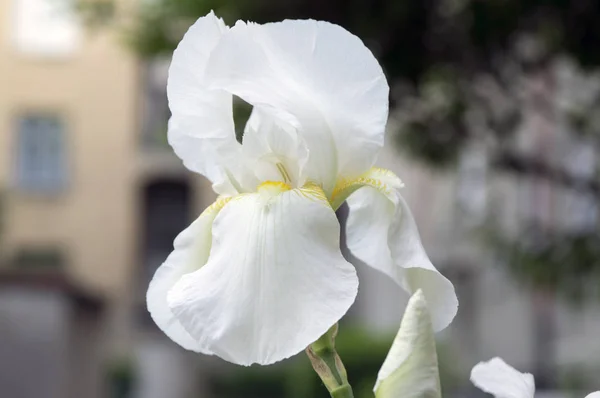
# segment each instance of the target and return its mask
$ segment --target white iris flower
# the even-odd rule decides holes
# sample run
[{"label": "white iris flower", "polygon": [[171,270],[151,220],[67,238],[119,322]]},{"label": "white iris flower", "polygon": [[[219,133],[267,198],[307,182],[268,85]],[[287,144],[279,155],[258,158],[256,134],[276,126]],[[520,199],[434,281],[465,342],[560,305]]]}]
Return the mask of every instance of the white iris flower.
[{"label": "white iris flower", "polygon": [[[521,373],[506,363],[500,358],[496,357],[487,362],[480,362],[471,370],[471,380],[475,386],[497,398],[534,398],[535,390],[535,383],[533,375],[528,373]],[[600,398],[600,391],[587,395],[586,398]]]},{"label": "white iris flower", "polygon": [[[452,321],[458,307],[453,285],[433,267],[423,249],[413,218],[399,191],[403,183],[390,171],[372,168],[383,142],[388,110],[388,85],[379,63],[359,39],[337,25],[313,20],[290,20],[262,25],[240,22],[230,29],[211,12],[191,27],[175,51],[169,73],[168,95],[172,116],[169,122],[169,142],[188,168],[209,178],[220,198],[174,240],[174,250],[153,277],[147,296],[148,309],[156,323],[169,337],[186,349],[213,355],[238,364],[269,364],[296,354],[320,337],[346,313],[357,295],[358,281],[354,267],[343,258],[339,246],[340,227],[334,212],[348,198],[348,247],[357,258],[393,277],[408,293],[422,288],[432,314],[434,328],[442,329]],[[233,95],[254,106],[241,143],[236,142],[232,113]]]}]

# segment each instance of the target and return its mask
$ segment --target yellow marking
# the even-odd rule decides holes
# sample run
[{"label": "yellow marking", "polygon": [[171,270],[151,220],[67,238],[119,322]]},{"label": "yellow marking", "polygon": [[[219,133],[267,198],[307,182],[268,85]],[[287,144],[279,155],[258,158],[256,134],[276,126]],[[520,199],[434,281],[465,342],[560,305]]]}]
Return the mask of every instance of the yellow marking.
[{"label": "yellow marking", "polygon": [[272,195],[276,195],[290,190],[293,188],[290,185],[284,182],[276,181],[266,181],[258,185],[257,190],[259,192],[267,193]]},{"label": "yellow marking", "polygon": [[204,211],[207,212],[218,212],[234,197],[228,196],[230,197],[220,196],[219,196],[214,203],[213,203]]},{"label": "yellow marking", "polygon": [[335,210],[354,192],[358,189],[365,186],[369,186],[378,190],[383,194],[387,196],[391,194],[393,189],[401,188],[403,184],[394,173],[388,170],[380,168],[373,168],[355,179],[342,179],[337,182],[332,193],[330,201],[334,210]]},{"label": "yellow marking", "polygon": [[389,194],[389,187],[384,183],[380,180],[370,177],[359,177],[352,180],[343,180],[337,183],[332,194],[332,201],[346,190],[354,188],[358,189],[359,188],[366,185],[370,186],[379,190],[385,194]]},{"label": "yellow marking", "polygon": [[304,186],[296,191],[301,195],[309,199],[314,199],[328,203],[329,203],[323,190],[321,186],[312,182],[307,182]]}]

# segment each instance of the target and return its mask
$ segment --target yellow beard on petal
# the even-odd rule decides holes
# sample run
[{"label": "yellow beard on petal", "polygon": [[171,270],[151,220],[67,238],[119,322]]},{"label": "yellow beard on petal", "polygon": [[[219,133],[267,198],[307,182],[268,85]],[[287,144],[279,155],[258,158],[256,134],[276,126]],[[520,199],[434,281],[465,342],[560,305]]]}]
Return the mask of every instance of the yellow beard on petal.
[{"label": "yellow beard on petal", "polygon": [[349,179],[339,179],[332,193],[330,201],[334,210],[337,210],[348,197],[359,188],[366,186],[376,189],[386,196],[390,196],[396,190],[402,188],[404,185],[394,173],[388,170],[374,167],[365,173],[357,177]]},{"label": "yellow beard on petal", "polygon": [[304,196],[308,199],[321,201],[330,206],[330,204],[325,195],[321,186],[311,182],[306,183],[300,188],[293,188],[287,183],[279,181],[265,181],[257,186],[257,193],[261,195],[265,200],[269,201],[276,196],[290,191],[298,195]]},{"label": "yellow beard on petal", "polygon": [[289,184],[279,181],[266,181],[257,186],[257,192],[266,194],[270,196],[274,196],[287,191],[291,190],[293,188]]}]

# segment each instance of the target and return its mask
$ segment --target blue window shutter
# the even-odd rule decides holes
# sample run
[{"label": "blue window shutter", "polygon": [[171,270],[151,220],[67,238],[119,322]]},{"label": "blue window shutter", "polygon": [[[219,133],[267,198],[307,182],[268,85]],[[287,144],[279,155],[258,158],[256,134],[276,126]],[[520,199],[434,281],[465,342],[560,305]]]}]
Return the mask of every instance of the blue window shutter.
[{"label": "blue window shutter", "polygon": [[58,117],[46,115],[26,115],[19,120],[18,127],[16,177],[18,188],[25,191],[35,193],[58,193],[66,187],[67,179],[67,166],[65,144],[65,134],[62,122]]}]

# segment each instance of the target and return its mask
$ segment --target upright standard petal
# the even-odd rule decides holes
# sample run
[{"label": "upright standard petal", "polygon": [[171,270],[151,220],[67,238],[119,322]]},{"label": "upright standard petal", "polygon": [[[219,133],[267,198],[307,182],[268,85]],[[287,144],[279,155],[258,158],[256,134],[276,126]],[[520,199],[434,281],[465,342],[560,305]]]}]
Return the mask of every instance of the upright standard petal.
[{"label": "upright standard petal", "polygon": [[409,207],[398,191],[403,186],[398,178],[390,171],[379,169],[373,169],[357,179],[347,182],[343,182],[334,190],[333,203],[341,203],[346,197],[349,208],[346,236],[348,248],[356,258],[391,277],[407,291],[411,294],[421,289],[425,296],[431,313],[434,330],[438,331],[447,327],[457,313],[458,303],[453,284],[435,268],[429,259],[421,243],[417,227]]},{"label": "upright standard petal", "polygon": [[197,271],[186,275],[170,290],[168,301],[171,309],[185,329],[203,349],[231,362],[244,365],[255,363],[268,364],[287,358],[303,350],[323,334],[344,315],[353,302],[357,293],[358,281],[354,267],[343,259],[339,247],[339,225],[332,209],[320,188],[312,184],[300,189],[292,189],[279,181],[261,184],[257,193],[241,195],[231,200],[218,215],[213,224],[213,243],[207,264]]},{"label": "upright standard petal", "polygon": [[600,391],[595,391],[597,392],[594,392],[586,396],[585,398],[600,398]]},{"label": "upright standard petal", "polygon": [[206,353],[181,325],[174,316],[167,303],[167,293],[183,275],[197,270],[206,263],[210,251],[212,240],[211,230],[213,221],[218,213],[228,201],[228,198],[220,198],[203,212],[191,225],[177,236],[174,242],[174,250],[157,270],[149,286],[147,293],[147,307],[152,318],[160,329],[169,337],[178,344],[187,349]]},{"label": "upright standard petal", "polygon": [[497,398],[533,398],[535,391],[535,384],[533,375],[526,373],[521,373],[507,364],[500,358],[496,357],[487,362],[480,362],[472,369],[470,378],[473,384],[483,391],[493,395]]},{"label": "upright standard petal", "polygon": [[243,140],[243,152],[251,164],[258,179],[262,181],[279,181],[295,186],[303,186],[305,182],[301,175],[308,156],[308,151],[302,138],[298,134],[296,121],[292,119],[283,119],[271,112],[266,111],[258,107],[254,107],[251,115],[246,125]]},{"label": "upright standard petal", "polygon": [[175,152],[183,161],[186,167],[204,175],[212,181],[219,193],[228,194],[237,193],[229,181],[226,164],[235,162],[239,157],[240,146],[235,137],[232,110],[232,97],[230,93],[209,88],[205,75],[206,66],[211,54],[228,28],[223,21],[211,12],[192,25],[174,52],[168,78],[167,93],[172,116],[169,122],[168,140]]},{"label": "upright standard petal", "polygon": [[306,172],[309,178],[323,186],[327,194],[332,190],[337,175],[354,176],[366,171],[372,166],[379,150],[383,146],[384,132],[388,111],[388,86],[381,68],[372,54],[359,39],[339,26],[325,22],[310,20],[286,20],[286,21],[261,25],[239,22],[224,36],[211,57],[207,71],[213,87],[222,88],[242,98],[250,104],[290,115],[298,121],[301,134],[306,142],[309,152]]},{"label": "upright standard petal", "polygon": [[422,291],[418,290],[409,301],[398,333],[378,375],[377,382],[374,389],[376,398],[441,398],[441,391],[436,349],[432,326],[425,298]]}]

